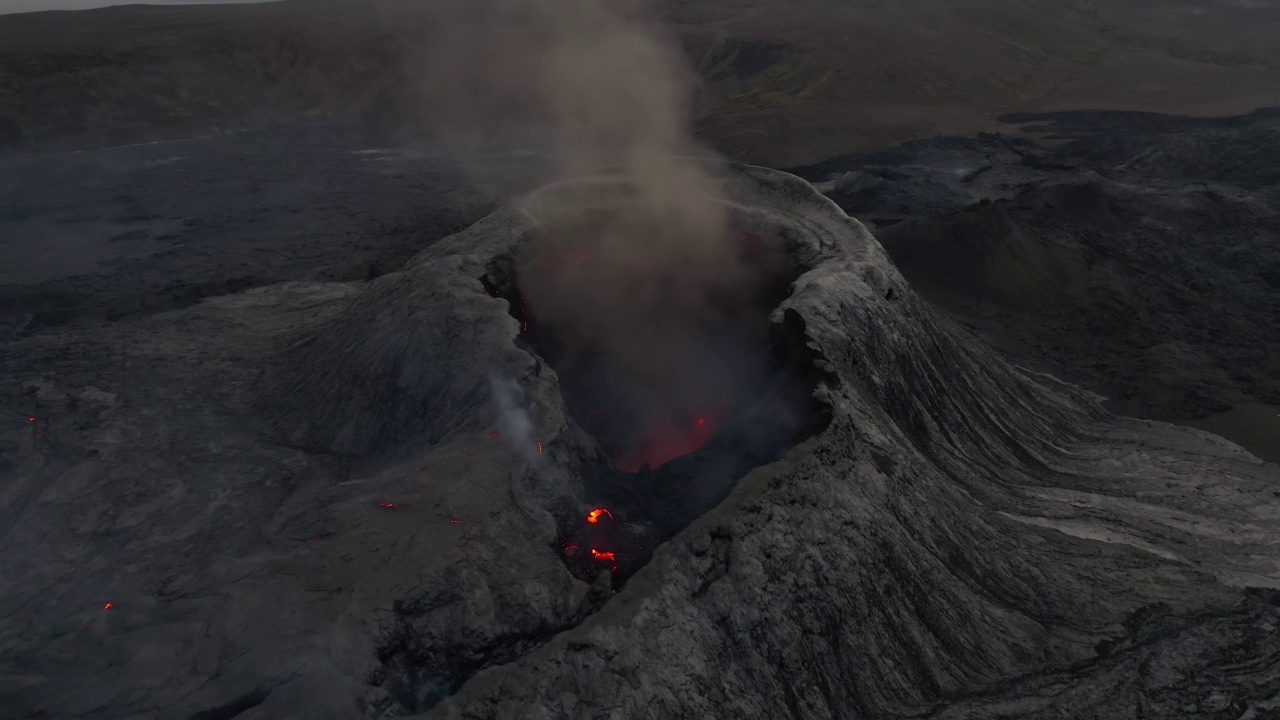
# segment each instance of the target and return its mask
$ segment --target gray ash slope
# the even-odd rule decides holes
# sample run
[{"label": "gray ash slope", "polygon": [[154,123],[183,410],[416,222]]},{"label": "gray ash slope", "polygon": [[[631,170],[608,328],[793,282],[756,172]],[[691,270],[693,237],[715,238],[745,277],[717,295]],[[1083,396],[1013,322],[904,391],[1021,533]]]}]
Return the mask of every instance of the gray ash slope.
[{"label": "gray ash slope", "polygon": [[1252,400],[1280,406],[1280,123],[1280,112],[1264,110],[1232,118],[1194,118],[1132,112],[1084,112],[1006,116],[1054,142],[1051,147],[997,135],[924,141],[881,152],[841,158],[795,171],[814,181],[848,212],[867,221],[906,277],[925,296],[1019,363],[1059,375],[1107,396],[1116,412],[1143,417],[1193,419]]},{"label": "gray ash slope", "polygon": [[[528,202],[507,206],[371,282],[276,284],[106,325],[76,324],[39,328],[13,341],[2,363],[13,422],[4,426],[3,574],[0,705],[16,717],[342,718],[426,713],[441,717],[1133,717],[1262,717],[1278,703],[1280,473],[1238,447],[1201,431],[1111,416],[1093,394],[1010,364],[917,296],[866,229],[794,175],[737,166],[724,177],[736,222],[783,246],[804,271],[772,318],[799,327],[821,371],[814,395],[829,411],[828,424],[781,459],[746,474],[725,500],[672,538],[620,591],[576,580],[560,561],[559,525],[587,507],[581,472],[594,444],[567,415],[556,373],[519,344],[520,325],[479,280],[493,260],[517,252],[537,228]],[[493,377],[519,385],[532,426],[528,435],[494,437]]]},{"label": "gray ash slope", "polygon": [[[1280,493],[1276,468],[1213,436],[1164,424],[1110,417],[1087,392],[1013,367],[932,310],[912,292],[867,232],[808,186],[782,173],[746,168],[731,180],[731,194],[766,234],[777,227],[806,271],[779,311],[797,313],[826,374],[816,393],[833,413],[828,427],[780,461],[748,474],[728,499],[659,551],[651,564],[600,610],[519,661],[481,671],[437,715],[471,717],[817,717],[949,715],[960,717],[1093,715],[1098,716],[1235,717],[1275,701],[1277,638],[1272,630],[1256,636],[1249,628],[1273,628],[1277,612],[1275,546]],[[438,622],[425,621],[421,633],[439,633]]]}]

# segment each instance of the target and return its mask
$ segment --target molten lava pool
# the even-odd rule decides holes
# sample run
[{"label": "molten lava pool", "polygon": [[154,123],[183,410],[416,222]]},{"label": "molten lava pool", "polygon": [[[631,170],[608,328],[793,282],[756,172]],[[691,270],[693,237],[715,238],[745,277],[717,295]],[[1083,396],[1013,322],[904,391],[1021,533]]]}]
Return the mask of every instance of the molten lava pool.
[{"label": "molten lava pool", "polygon": [[707,441],[724,423],[723,419],[703,416],[681,426],[676,424],[658,426],[645,435],[639,446],[630,452],[619,456],[615,463],[618,468],[626,472],[638,472],[645,466],[655,469],[674,459],[691,454],[701,448]]}]

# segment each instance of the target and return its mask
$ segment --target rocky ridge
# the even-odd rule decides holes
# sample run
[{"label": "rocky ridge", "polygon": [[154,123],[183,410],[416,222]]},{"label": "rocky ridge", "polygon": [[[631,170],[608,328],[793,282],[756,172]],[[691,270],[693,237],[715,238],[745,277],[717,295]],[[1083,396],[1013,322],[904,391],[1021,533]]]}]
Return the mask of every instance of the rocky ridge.
[{"label": "rocky ridge", "polygon": [[1273,109],[1236,117],[1207,119],[1139,113],[1083,112],[1005,117],[1035,132],[1047,145],[1003,135],[934,139],[796,169],[851,213],[868,223],[913,287],[1019,364],[1055,374],[1104,395],[1119,414],[1175,420],[1193,419],[1251,402],[1280,408],[1280,249],[1280,184],[1280,118]]}]

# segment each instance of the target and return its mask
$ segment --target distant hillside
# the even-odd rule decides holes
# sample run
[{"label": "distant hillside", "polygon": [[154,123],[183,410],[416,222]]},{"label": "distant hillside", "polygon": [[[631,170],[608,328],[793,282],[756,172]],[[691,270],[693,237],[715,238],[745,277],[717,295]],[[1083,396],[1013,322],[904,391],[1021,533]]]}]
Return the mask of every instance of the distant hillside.
[{"label": "distant hillside", "polygon": [[[666,0],[667,15],[707,84],[699,111],[699,129],[708,140],[738,158],[783,166],[923,137],[993,129],[1000,113],[1093,108],[1139,109],[1190,114],[1226,114],[1280,102],[1280,6],[1273,2],[1034,0],[840,0]],[[423,29],[400,4],[288,0],[276,4],[168,7],[130,6],[78,12],[0,16],[0,146],[33,150],[124,143],[317,118],[420,130],[423,123],[412,95],[413,54]]]}]

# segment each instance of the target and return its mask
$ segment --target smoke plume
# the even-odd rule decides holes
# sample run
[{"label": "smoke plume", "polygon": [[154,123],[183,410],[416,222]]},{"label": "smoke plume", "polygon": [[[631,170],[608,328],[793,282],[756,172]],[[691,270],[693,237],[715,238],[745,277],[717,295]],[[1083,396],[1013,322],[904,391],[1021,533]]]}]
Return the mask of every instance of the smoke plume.
[{"label": "smoke plume", "polygon": [[580,370],[573,364],[612,367],[626,407],[608,410],[633,414],[639,434],[665,433],[708,413],[722,413],[726,408],[686,407],[718,403],[715,398],[688,401],[709,386],[706,368],[695,368],[694,358],[706,351],[702,340],[753,278],[731,233],[719,183],[693,155],[710,156],[698,148],[691,133],[691,101],[697,86],[677,45],[641,4],[624,0],[452,0],[431,5],[433,33],[424,62],[424,85],[433,124],[460,132],[543,137],[550,147],[560,184],[538,194],[531,211],[542,230],[518,265],[519,283],[534,321],[555,334],[562,351],[561,373]]},{"label": "smoke plume", "polygon": [[496,405],[499,435],[514,451],[527,460],[535,460],[537,442],[533,436],[533,424],[520,386],[511,380],[490,376],[491,393]]}]

